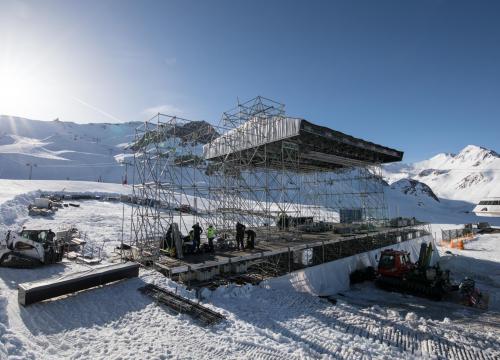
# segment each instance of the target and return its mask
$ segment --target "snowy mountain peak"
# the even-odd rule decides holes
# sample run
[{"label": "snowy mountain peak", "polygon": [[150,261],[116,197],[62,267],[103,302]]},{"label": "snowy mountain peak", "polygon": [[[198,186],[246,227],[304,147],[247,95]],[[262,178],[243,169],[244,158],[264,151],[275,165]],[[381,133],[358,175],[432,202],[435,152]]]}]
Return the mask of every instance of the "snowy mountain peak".
[{"label": "snowy mountain peak", "polygon": [[477,166],[481,164],[485,160],[491,159],[500,158],[499,154],[492,150],[482,147],[474,145],[468,145],[457,155],[454,158],[455,161],[461,161],[469,163],[471,162],[474,163],[473,166]]},{"label": "snowy mountain peak", "polygon": [[434,156],[429,159],[411,164],[409,166],[421,171],[430,169],[447,170],[458,168],[462,168],[470,166],[477,167],[484,165],[499,158],[500,156],[496,151],[474,145],[468,145],[461,150],[458,154],[446,153],[441,153]]},{"label": "snowy mountain peak", "polygon": [[384,167],[385,177],[392,183],[403,178],[417,180],[428,185],[441,198],[470,201],[474,203],[486,197],[499,195],[500,171],[500,155],[493,150],[475,145],[467,145],[457,155],[442,153],[423,161],[398,167]]},{"label": "snowy mountain peak", "polygon": [[444,161],[450,160],[456,156],[456,154],[450,153],[440,153],[432,157],[428,160],[427,161],[435,162]]}]

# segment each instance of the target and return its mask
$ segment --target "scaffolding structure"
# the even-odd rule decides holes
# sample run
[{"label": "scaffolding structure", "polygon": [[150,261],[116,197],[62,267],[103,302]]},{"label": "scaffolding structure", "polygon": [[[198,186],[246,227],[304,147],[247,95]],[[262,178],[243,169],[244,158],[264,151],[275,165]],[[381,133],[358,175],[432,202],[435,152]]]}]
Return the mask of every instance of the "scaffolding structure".
[{"label": "scaffolding structure", "polygon": [[330,230],[333,224],[354,223],[367,228],[384,225],[388,216],[381,175],[381,163],[395,161],[402,153],[328,129],[316,126],[302,119],[287,117],[284,105],[262,97],[257,97],[247,102],[238,104],[234,109],[224,112],[218,125],[214,126],[202,121],[193,121],[159,113],[136,129],[134,147],[134,198],[137,203],[132,212],[132,238],[139,257],[145,261],[158,259],[162,238],[172,223],[177,223],[182,234],[187,234],[195,222],[205,228],[210,224],[227,238],[234,238],[235,224],[239,222],[255,230],[260,241],[272,241],[276,239],[294,241],[307,229]]}]

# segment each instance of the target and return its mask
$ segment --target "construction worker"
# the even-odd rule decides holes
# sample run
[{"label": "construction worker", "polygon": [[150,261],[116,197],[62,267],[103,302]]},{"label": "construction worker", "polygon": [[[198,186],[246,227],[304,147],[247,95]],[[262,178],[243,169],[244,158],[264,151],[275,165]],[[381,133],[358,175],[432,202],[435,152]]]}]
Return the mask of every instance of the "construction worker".
[{"label": "construction worker", "polygon": [[245,228],[247,227],[239,222],[237,222],[236,227],[236,239],[238,251],[240,248],[240,244],[242,251],[244,248],[244,240]]},{"label": "construction worker", "polygon": [[207,237],[208,241],[209,251],[213,253],[214,251],[214,242],[213,244],[214,239],[216,236],[216,230],[213,226],[211,223],[207,229]]},{"label": "construction worker", "polygon": [[245,246],[249,249],[254,249],[255,245],[255,240],[256,234],[254,230],[250,229],[249,229],[245,231],[247,235],[247,246]]},{"label": "construction worker", "polygon": [[48,242],[53,242],[54,239],[56,235],[51,229],[49,229],[47,234],[46,238]]},{"label": "construction worker", "polygon": [[285,213],[281,213],[278,217],[276,222],[279,229],[282,230],[287,229],[289,226],[289,218],[287,214]]},{"label": "construction worker", "polygon": [[164,237],[161,249],[165,250],[170,248],[173,247],[172,234],[172,225],[170,225]]},{"label": "construction worker", "polygon": [[194,249],[193,247],[193,251],[194,253],[196,248],[196,252],[200,252],[201,234],[203,231],[203,230],[199,224],[197,221],[197,223],[193,225],[192,230],[193,228],[193,243]]}]

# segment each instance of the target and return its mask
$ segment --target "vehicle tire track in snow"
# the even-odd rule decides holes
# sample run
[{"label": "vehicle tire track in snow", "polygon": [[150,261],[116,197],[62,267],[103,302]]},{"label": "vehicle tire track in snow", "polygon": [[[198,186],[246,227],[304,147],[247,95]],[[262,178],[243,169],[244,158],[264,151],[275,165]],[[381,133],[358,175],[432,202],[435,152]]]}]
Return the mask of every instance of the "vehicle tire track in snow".
[{"label": "vehicle tire track in snow", "polygon": [[[482,340],[475,340],[474,336],[460,326],[449,326],[445,329],[431,328],[429,332],[422,332],[412,329],[397,319],[389,320],[371,315],[359,320],[359,312],[350,316],[348,311],[332,307],[330,316],[332,323],[344,323],[339,325],[346,333],[364,337],[372,341],[384,343],[401,351],[426,355],[441,358],[454,358],[462,360],[484,358],[494,358],[500,356],[498,340],[487,337]],[[365,326],[359,330],[356,330],[356,324]]]}]

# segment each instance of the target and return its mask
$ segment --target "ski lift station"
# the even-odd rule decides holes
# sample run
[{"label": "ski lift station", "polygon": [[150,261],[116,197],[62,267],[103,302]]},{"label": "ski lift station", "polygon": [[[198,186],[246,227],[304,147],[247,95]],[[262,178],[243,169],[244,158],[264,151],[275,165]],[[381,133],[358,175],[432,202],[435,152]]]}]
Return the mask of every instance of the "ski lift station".
[{"label": "ski lift station", "polygon": [[482,200],[476,205],[473,211],[477,216],[492,217],[500,217],[500,197],[491,197]]},{"label": "ski lift station", "polygon": [[[284,105],[262,97],[257,97],[223,113],[218,125],[159,114],[141,124],[136,130],[134,146],[134,196],[138,204],[133,208],[131,256],[134,260],[154,266],[165,274],[177,280],[202,283],[224,281],[230,278],[272,277],[429,235],[429,231],[425,224],[416,224],[414,219],[401,219],[396,222],[389,221],[381,174],[381,165],[402,160],[404,152],[354,137],[285,113]],[[188,244],[165,246],[165,237],[170,228],[182,240],[196,223],[206,230],[210,224],[216,229],[215,251],[200,251],[192,254]],[[236,226],[238,222],[256,234],[255,248],[235,250]]]}]

